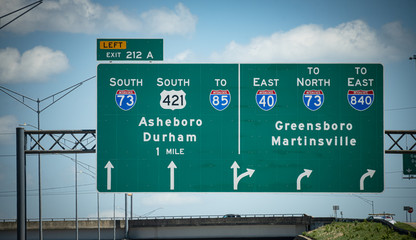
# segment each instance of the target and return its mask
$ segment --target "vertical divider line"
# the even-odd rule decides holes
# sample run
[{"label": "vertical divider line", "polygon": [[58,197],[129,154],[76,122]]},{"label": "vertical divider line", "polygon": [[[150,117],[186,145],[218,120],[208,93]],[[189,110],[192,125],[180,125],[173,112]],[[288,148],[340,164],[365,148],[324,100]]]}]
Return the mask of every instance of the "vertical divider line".
[{"label": "vertical divider line", "polygon": [[238,63],[238,155],[242,154],[241,153],[241,103],[240,101],[241,97],[241,93],[240,88],[241,90],[240,79],[240,63]]}]

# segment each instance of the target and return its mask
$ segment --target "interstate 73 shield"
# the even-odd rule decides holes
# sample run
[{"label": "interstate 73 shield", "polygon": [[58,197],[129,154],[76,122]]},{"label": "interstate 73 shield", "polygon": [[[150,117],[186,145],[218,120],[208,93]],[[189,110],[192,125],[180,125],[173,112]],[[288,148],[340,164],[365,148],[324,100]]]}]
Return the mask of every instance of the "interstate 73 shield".
[{"label": "interstate 73 shield", "polygon": [[304,104],[309,110],[314,111],[318,110],[323,104],[324,100],[324,94],[322,90],[305,90],[303,94],[303,100]]},{"label": "interstate 73 shield", "polygon": [[135,105],[137,98],[136,94],[134,90],[117,90],[115,97],[115,100],[118,107],[123,110],[126,111],[130,110]]},{"label": "interstate 73 shield", "polygon": [[210,102],[211,104],[216,110],[221,111],[225,109],[229,106],[231,100],[231,96],[229,90],[212,90],[210,94]]},{"label": "interstate 73 shield", "polygon": [[348,101],[351,107],[352,107],[356,110],[360,111],[364,111],[369,108],[372,104],[374,100],[374,91],[372,90],[349,90],[348,93]]}]

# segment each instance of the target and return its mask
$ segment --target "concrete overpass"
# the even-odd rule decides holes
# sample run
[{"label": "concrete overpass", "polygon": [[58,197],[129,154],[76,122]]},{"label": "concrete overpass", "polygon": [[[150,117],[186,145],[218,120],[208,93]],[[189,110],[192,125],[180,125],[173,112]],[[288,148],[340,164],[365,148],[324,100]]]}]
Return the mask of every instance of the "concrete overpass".
[{"label": "concrete overpass", "polygon": [[[207,216],[171,217],[164,217],[142,218],[130,220],[128,225],[129,239],[197,239],[258,238],[291,239],[305,231],[309,230],[312,223],[312,217],[301,214],[287,214],[283,215],[247,215],[239,217]],[[121,239],[125,238],[125,220],[100,220],[100,231],[98,231],[98,220],[82,220],[78,222],[78,233],[79,239],[97,239],[100,233],[100,239]],[[43,220],[43,229],[44,239],[75,239],[76,233],[76,225],[74,220],[51,220]],[[0,223],[0,239],[17,239],[17,226],[15,221],[5,221]],[[38,239],[38,222],[29,221],[27,225],[27,240]]]}]

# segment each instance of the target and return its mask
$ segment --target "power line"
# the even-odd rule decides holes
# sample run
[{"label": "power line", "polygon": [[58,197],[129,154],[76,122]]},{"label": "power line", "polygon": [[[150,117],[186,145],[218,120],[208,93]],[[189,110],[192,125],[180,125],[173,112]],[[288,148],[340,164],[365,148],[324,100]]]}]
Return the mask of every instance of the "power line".
[{"label": "power line", "polygon": [[392,171],[388,172],[385,172],[385,174],[399,173],[403,173],[403,171]]},{"label": "power line", "polygon": [[404,108],[399,108],[389,109],[385,109],[385,111],[392,111],[401,110],[416,109],[416,107],[406,107]]},{"label": "power line", "polygon": [[[0,86],[0,90],[9,96],[27,107],[33,111],[39,114],[48,108],[52,105],[60,100],[67,95],[72,92],[86,82],[91,80],[95,78],[97,76],[92,76],[65,89],[55,93],[41,100],[36,100],[32,98],[19,93],[3,86]],[[42,108],[39,107],[39,104],[44,101],[49,99],[52,98],[52,103],[51,103],[46,106]],[[29,100],[36,104],[37,104],[37,110],[36,108],[31,106],[27,103],[26,104],[25,100]],[[57,96],[61,94],[64,94],[61,96]]]},{"label": "power line", "polygon": [[416,189],[416,187],[385,187],[385,189]]},{"label": "power line", "polygon": [[[38,99],[36,100],[26,96],[18,93],[2,86],[0,86],[0,90],[6,94],[24,105],[33,111],[37,113],[37,119],[38,121],[37,128],[40,132],[40,113],[55,103],[60,100],[79,87],[84,83],[96,77],[95,75],[67,88],[49,96],[41,100]],[[41,174],[41,161],[40,154],[38,154],[38,181],[39,189],[38,193],[39,225],[39,239],[43,240],[42,214],[42,201]],[[52,103],[49,104],[41,109],[40,103],[52,97]],[[28,99],[35,103],[37,107],[35,108],[25,103],[25,99]],[[18,230],[21,222],[21,219],[19,219]],[[26,212],[26,207],[24,207],[24,212]],[[40,141],[39,134],[38,136],[38,141]],[[38,143],[38,151],[40,146]],[[76,163],[75,167],[79,166]],[[21,100],[18,98],[22,98]],[[26,213],[22,214],[25,215]]]},{"label": "power line", "polygon": [[27,8],[29,8],[29,9],[20,14],[16,17],[11,20],[4,25],[2,26],[0,26],[0,30],[1,29],[5,27],[19,18],[33,9],[40,5],[43,1],[41,0],[36,2],[35,2],[25,6],[21,8],[11,12],[2,16],[0,16],[0,20],[5,17],[23,10]]},{"label": "power line", "polygon": [[[70,185],[66,186],[52,187],[46,188],[42,188],[42,190],[54,190],[58,189],[73,188],[76,186],[74,185]],[[82,187],[88,186],[95,185],[95,183],[91,183],[87,184],[80,184],[77,186]],[[9,191],[0,191],[0,194],[7,193],[12,193],[17,191],[15,190],[11,190]],[[29,189],[27,190],[28,192],[33,191],[38,191],[38,189]]]}]

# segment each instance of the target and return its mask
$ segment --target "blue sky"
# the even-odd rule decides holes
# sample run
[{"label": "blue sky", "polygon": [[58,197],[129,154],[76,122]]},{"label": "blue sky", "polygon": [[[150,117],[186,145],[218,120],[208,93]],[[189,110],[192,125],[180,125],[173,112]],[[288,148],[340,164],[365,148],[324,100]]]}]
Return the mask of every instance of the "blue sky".
[{"label": "blue sky", "polygon": [[[408,58],[416,53],[416,23],[414,19],[415,1],[261,1],[93,1],[89,0],[69,1],[56,1],[48,0],[27,14],[0,30],[0,85],[35,99],[42,99],[83,80],[96,75],[96,38],[164,38],[164,62],[305,63],[383,63],[385,73],[385,130],[414,130],[416,113],[416,63]],[[345,217],[366,217],[371,210],[371,206],[352,194],[340,194],[224,193],[135,193],[134,198],[134,216],[149,214],[164,216],[238,213],[243,214],[266,213],[304,213],[315,216],[329,216],[333,214],[332,205],[339,205]],[[0,94],[0,218],[15,218],[15,157],[14,134],[16,126],[25,123],[37,125],[36,113],[4,94]],[[42,157],[43,218],[74,218],[74,164],[70,157],[56,155]],[[41,113],[41,129],[96,129],[96,79],[92,79]],[[390,212],[396,214],[396,219],[404,221],[405,217],[403,206],[415,206],[416,194],[415,180],[402,180],[401,155],[385,155],[385,191],[380,194],[360,194],[365,198],[374,202],[376,212]],[[77,156],[85,167],[79,175],[80,193],[80,217],[96,216],[95,180],[91,175],[95,175],[95,156],[91,154]],[[37,218],[37,158],[28,156],[28,218]],[[32,1],[19,1],[3,0],[0,16],[26,5]],[[101,216],[112,216],[112,194],[101,194]],[[117,199],[117,211],[121,216],[124,206],[124,195],[118,194]],[[1,19],[3,25],[10,17]],[[50,103],[45,101],[43,107]]]}]

